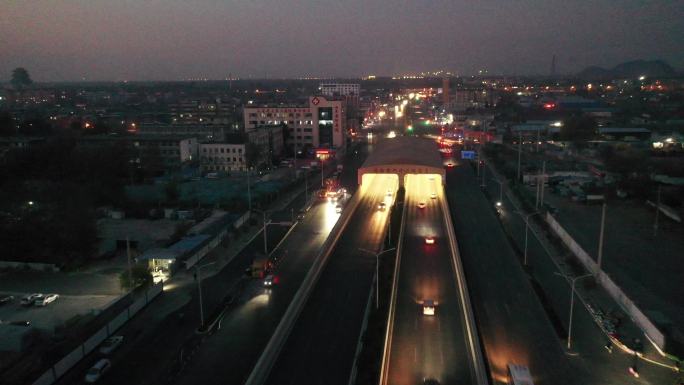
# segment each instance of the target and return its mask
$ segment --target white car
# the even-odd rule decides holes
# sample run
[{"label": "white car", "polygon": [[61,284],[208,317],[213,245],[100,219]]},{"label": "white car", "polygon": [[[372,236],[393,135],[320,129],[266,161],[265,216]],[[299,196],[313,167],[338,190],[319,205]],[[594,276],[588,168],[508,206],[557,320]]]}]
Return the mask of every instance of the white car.
[{"label": "white car", "polygon": [[419,201],[417,205],[418,207],[418,208],[422,209],[426,207],[426,202],[424,201]]},{"label": "white car", "polygon": [[100,354],[108,355],[119,347],[123,341],[123,336],[116,335],[106,339],[102,344],[99,349]]},{"label": "white car", "polygon": [[379,203],[378,208],[380,211],[384,211],[386,208],[386,204],[384,202],[380,202],[382,203]]},{"label": "white car", "polygon": [[34,293],[26,296],[21,299],[20,304],[23,306],[29,306],[33,305],[36,300],[43,297],[43,294],[39,293]]},{"label": "white car", "polygon": [[274,284],[274,277],[273,275],[269,275],[267,276],[266,276],[263,282],[263,285],[266,287],[272,287]]},{"label": "white car", "polygon": [[436,199],[437,198],[437,194],[434,192],[433,191],[430,195],[431,200],[432,199]]},{"label": "white car", "polygon": [[35,299],[34,304],[37,306],[46,306],[54,301],[59,298],[59,294],[48,294],[46,295],[45,295]]},{"label": "white car", "polygon": [[105,372],[107,372],[111,367],[111,361],[103,358],[98,361],[89,369],[84,378],[85,382],[89,383],[93,383],[99,380]]},{"label": "white car", "polygon": [[435,315],[435,305],[433,300],[425,300],[423,303],[423,315],[427,315],[431,316]]}]

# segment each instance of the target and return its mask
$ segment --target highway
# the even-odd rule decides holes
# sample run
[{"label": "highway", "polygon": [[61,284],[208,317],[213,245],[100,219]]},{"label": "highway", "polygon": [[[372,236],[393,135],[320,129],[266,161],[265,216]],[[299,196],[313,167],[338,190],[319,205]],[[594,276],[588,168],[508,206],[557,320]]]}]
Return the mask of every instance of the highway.
[{"label": "highway", "polygon": [[[375,251],[381,247],[386,233],[388,210],[380,211],[377,206],[384,201],[389,208],[397,187],[397,177],[390,175],[369,175],[360,189],[361,200],[347,227],[333,251],[315,287],[271,371],[267,383],[276,385],[323,384],[328,385],[347,384],[348,382],[375,267],[375,257],[359,251],[359,247]],[[387,196],[388,189],[392,192],[392,197]]]},{"label": "highway", "polygon": [[555,334],[548,317],[538,299],[490,204],[483,195],[469,165],[459,164],[447,173],[447,188],[451,211],[471,294],[472,302],[482,336],[482,340],[494,385],[505,383],[507,363],[515,363],[529,366],[536,385],[550,385],[579,384],[586,374],[571,362],[562,347],[563,343]]},{"label": "highway", "polygon": [[[406,219],[399,274],[393,332],[390,338],[390,352],[386,383],[393,385],[409,385],[422,383],[425,379],[437,380],[441,384],[474,384],[466,340],[462,310],[445,227],[442,209],[439,200],[444,199],[440,176],[416,175],[408,175],[406,192]],[[432,300],[436,303],[435,316],[423,315],[421,303],[426,300]],[[429,245],[425,243],[425,236],[435,236],[435,244]],[[425,208],[418,208],[418,202],[426,202]],[[432,192],[437,192],[437,199],[429,198]]]}]

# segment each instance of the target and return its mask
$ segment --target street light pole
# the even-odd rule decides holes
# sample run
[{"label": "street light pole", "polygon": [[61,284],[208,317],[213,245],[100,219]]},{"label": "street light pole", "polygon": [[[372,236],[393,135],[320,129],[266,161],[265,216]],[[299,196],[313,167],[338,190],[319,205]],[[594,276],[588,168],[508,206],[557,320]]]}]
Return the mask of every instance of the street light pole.
[{"label": "street light pole", "polygon": [[602,206],[602,214],[601,219],[599,239],[598,252],[597,263],[598,267],[598,271],[602,271],[601,270],[603,251],[604,234],[605,222],[606,210],[607,204],[606,206],[605,200]]},{"label": "street light pole", "polygon": [[525,267],[527,265],[528,247],[528,236],[529,222],[529,218],[534,215],[539,214],[539,212],[535,212],[528,214],[525,216],[520,212],[517,213],[524,217],[525,227],[525,233],[524,254],[524,263]]},{"label": "street light pole", "polygon": [[517,169],[517,179],[518,183],[520,181],[521,173],[521,161],[522,141],[522,134],[520,131],[519,136],[518,156]]},{"label": "street light pole", "polygon": [[554,273],[567,279],[571,280],[571,295],[569,317],[569,323],[568,332],[567,347],[568,351],[571,350],[572,327],[573,321],[574,300],[575,286],[576,282],[580,279],[586,278],[592,276],[592,274],[587,274],[580,276],[572,278],[568,277],[568,276],[558,272]]},{"label": "street light pole", "polygon": [[653,226],[654,230],[654,237],[658,235],[657,234],[659,223],[659,217],[661,198],[661,185],[658,185],[657,193],[656,214],[654,224]]},{"label": "street light pole", "polygon": [[250,166],[247,170],[247,179],[248,199],[248,209],[251,214],[252,209],[251,194],[251,184],[250,180],[251,168]]},{"label": "street light pole", "polygon": [[215,264],[215,262],[211,262],[200,266],[199,265],[195,265],[196,275],[198,286],[199,300],[200,316],[201,324],[200,322],[200,327],[204,327],[204,319],[203,302],[201,282],[201,269],[208,266]]},{"label": "street light pole", "polygon": [[385,253],[396,250],[396,248],[391,248],[378,253],[363,248],[359,248],[359,250],[370,254],[375,256],[376,258],[375,280],[376,282],[376,309],[380,308],[379,307],[379,256]]}]

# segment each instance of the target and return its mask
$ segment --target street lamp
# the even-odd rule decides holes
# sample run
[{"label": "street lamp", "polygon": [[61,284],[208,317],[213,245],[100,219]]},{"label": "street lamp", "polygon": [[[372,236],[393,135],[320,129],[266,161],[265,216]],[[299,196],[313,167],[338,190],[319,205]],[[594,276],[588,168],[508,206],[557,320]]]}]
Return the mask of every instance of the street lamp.
[{"label": "street lamp", "polygon": [[200,320],[201,320],[200,327],[204,327],[204,322],[203,301],[202,297],[201,276],[201,269],[208,266],[216,264],[214,263],[216,262],[211,262],[200,266],[201,265],[195,265],[195,273],[198,286],[199,298]]},{"label": "street lamp", "polygon": [[249,167],[247,171],[247,180],[248,200],[248,210],[251,214],[252,209],[251,190],[250,176],[252,168],[254,167]]},{"label": "street lamp", "polygon": [[525,217],[522,212],[516,211],[522,217],[524,217],[525,225],[525,234],[524,255],[524,263],[525,267],[527,265],[528,245],[528,236],[529,222],[529,218],[534,215],[538,214],[540,213],[535,211],[535,212],[528,214]]},{"label": "street lamp", "polygon": [[499,201],[497,202],[497,206],[501,206],[501,205],[503,201],[503,185],[504,181],[497,179],[493,178],[489,178],[492,180],[498,183],[499,183],[500,187]]},{"label": "street lamp", "polygon": [[568,331],[567,348],[569,352],[571,349],[572,325],[573,321],[574,297],[576,280],[577,281],[581,279],[593,276],[591,274],[587,274],[579,276],[572,278],[564,274],[557,272],[553,274],[563,277],[567,280],[571,280],[571,295],[569,317],[569,324]]},{"label": "street lamp", "polygon": [[396,248],[392,248],[379,252],[374,252],[363,248],[359,248],[359,250],[370,254],[375,256],[376,258],[375,281],[376,279],[376,309],[380,308],[379,307],[379,256],[382,254],[392,251],[396,250]]}]

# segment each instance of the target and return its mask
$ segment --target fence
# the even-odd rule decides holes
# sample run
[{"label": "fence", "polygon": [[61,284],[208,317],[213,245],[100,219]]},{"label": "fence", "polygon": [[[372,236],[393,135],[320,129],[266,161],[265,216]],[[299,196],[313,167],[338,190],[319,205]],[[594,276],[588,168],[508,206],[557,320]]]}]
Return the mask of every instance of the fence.
[{"label": "fence", "polygon": [[93,350],[108,337],[112,335],[141,309],[148,304],[162,292],[162,284],[157,284],[148,289],[145,293],[145,295],[115,316],[109,323],[89,337],[87,340],[65,356],[51,367],[33,382],[33,385],[50,385],[57,381],[64,374],[78,363],[83,358]]},{"label": "fence", "polygon": [[597,264],[589,255],[570,235],[556,220],[550,213],[547,213],[546,220],[549,226],[578,259],[587,270],[596,276],[599,283],[641,329],[661,350],[665,350],[666,340],[664,335],[610,277],[601,270],[599,268]]}]

